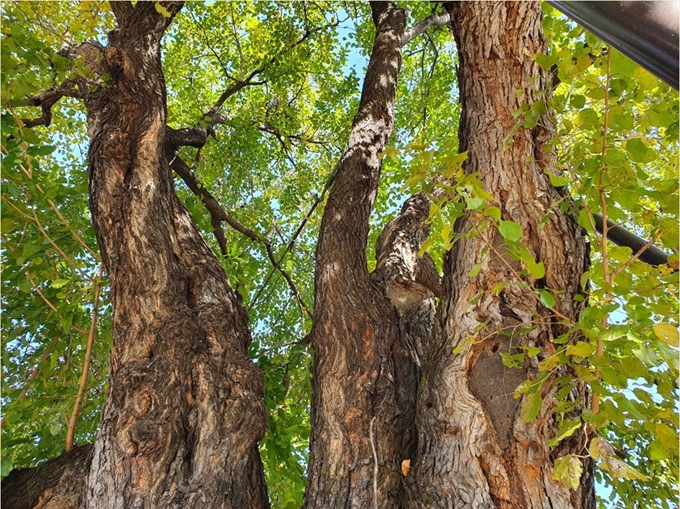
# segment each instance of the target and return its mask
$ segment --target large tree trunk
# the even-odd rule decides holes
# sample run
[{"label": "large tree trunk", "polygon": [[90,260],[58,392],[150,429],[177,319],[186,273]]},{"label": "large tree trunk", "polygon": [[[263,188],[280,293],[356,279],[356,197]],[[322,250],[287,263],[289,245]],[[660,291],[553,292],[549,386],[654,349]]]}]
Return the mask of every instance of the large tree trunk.
[{"label": "large tree trunk", "polygon": [[[366,250],[370,214],[377,191],[381,165],[381,154],[392,131],[396,82],[401,62],[401,45],[405,22],[404,11],[390,3],[373,2],[371,6],[377,32],[364,84],[358,113],[355,118],[347,147],[338,165],[336,180],[324,212],[318,244],[316,271],[316,299],[312,337],[314,361],[311,447],[305,508],[354,507],[397,507],[401,505],[403,485],[400,463],[412,456],[415,447],[414,410],[418,372],[417,347],[412,347],[422,329],[427,330],[432,320],[432,293],[416,281],[418,266],[424,263],[417,255],[421,243],[428,234],[423,222],[427,217],[429,202],[421,195],[406,203],[401,214],[382,234],[378,247],[378,266],[371,275],[367,271]],[[406,331],[402,323],[405,315],[415,315],[420,308],[423,326]]]},{"label": "large tree trunk", "polygon": [[[106,86],[95,88],[86,96],[89,132],[90,204],[99,245],[110,280],[114,316],[109,388],[87,482],[84,506],[103,509],[145,507],[207,508],[268,507],[268,501],[256,443],[266,431],[262,376],[246,355],[250,340],[247,312],[231,288],[221,266],[174,192],[166,142],[166,94],[160,59],[160,38],[182,4],[177,2],[162,3],[171,16],[162,16],[151,2],[113,4],[119,27],[109,35],[109,45],[91,59],[99,73],[111,76]],[[97,45],[90,45],[89,52],[96,53]]]},{"label": "large tree trunk", "polygon": [[[573,218],[552,206],[563,198],[551,185],[543,170],[551,168],[554,157],[543,149],[550,135],[547,118],[532,129],[519,129],[504,147],[520,102],[542,100],[543,78],[531,55],[544,49],[539,3],[449,3],[460,56],[461,151],[469,151],[465,171],[478,174],[504,218],[522,225],[524,243],[537,261],[545,264],[545,277],[534,282],[509,255],[496,227],[458,241],[446,259],[443,291],[431,258],[417,256],[427,235],[428,200],[422,194],[411,197],[378,239],[376,271],[368,273],[366,259],[369,218],[380,178],[381,156],[391,132],[405,14],[393,3],[377,2],[371,5],[377,32],[358,111],[323,217],[317,254],[313,339],[314,361],[311,446],[305,507],[584,508],[594,507],[591,464],[586,465],[580,488],[571,492],[552,477],[553,459],[582,449],[583,437],[576,435],[551,452],[545,442],[555,434],[556,389],[548,383],[542,390],[543,405],[534,421],[524,422],[513,394],[521,381],[537,376],[536,358],[517,371],[503,367],[499,354],[524,346],[540,347],[542,359],[555,353],[554,339],[568,329],[532,293],[531,287],[559,289],[555,307],[562,315],[576,321],[578,285],[587,260],[585,241]],[[250,338],[246,312],[209,247],[175,195],[169,166],[177,142],[165,125],[165,89],[159,55],[160,40],[182,2],[162,2],[163,15],[150,3],[112,3],[120,27],[111,34],[107,48],[88,43],[76,49],[98,76],[109,75],[108,83],[83,80],[91,141],[89,158],[91,207],[102,256],[111,279],[114,316],[109,392],[97,441],[90,451],[83,448],[34,470],[14,472],[2,485],[28,495],[9,498],[11,507],[189,507],[259,508],[269,506],[256,443],[266,431],[262,378],[246,354]],[[470,212],[455,224],[456,233],[467,234],[479,219]],[[585,404],[583,388],[574,386],[575,402]],[[401,461],[412,460],[412,472],[404,479]],[[434,296],[442,297],[438,317],[434,322]],[[85,490],[75,484],[89,467]],[[468,275],[478,262],[482,266],[475,278]],[[472,336],[478,340],[454,354]]]},{"label": "large tree trunk", "polygon": [[[504,141],[517,121],[512,115],[522,103],[544,100],[545,80],[531,55],[545,51],[539,2],[457,2],[449,5],[459,53],[460,98],[463,106],[460,128],[460,152],[467,151],[466,172],[477,173],[505,219],[522,225],[522,241],[536,260],[545,264],[545,277],[538,281],[520,274],[523,268],[508,255],[498,229],[493,226],[466,238],[479,222],[479,216],[468,212],[455,225],[456,233],[463,235],[446,257],[442,305],[438,312],[437,332],[428,351],[418,403],[418,451],[411,480],[410,507],[483,508],[577,508],[594,507],[591,465],[586,466],[580,489],[571,491],[553,478],[553,459],[567,451],[578,452],[584,441],[578,436],[552,453],[545,443],[557,432],[553,412],[558,402],[555,386],[547,382],[542,390],[543,406],[535,419],[526,423],[520,417],[521,400],[513,399],[513,392],[523,380],[537,376],[536,359],[526,361],[524,369],[508,369],[501,363],[500,352],[518,353],[521,346],[540,347],[539,360],[556,352],[553,339],[568,330],[551,310],[541,305],[531,287],[557,289],[555,309],[572,320],[578,319],[579,305],[573,298],[580,292],[579,280],[587,265],[586,240],[573,218],[552,205],[564,198],[552,187],[544,170],[551,169],[555,159],[545,146],[551,135],[548,118],[543,118],[534,129],[519,128],[506,145]],[[477,340],[457,354],[452,353],[472,337]],[[574,386],[574,396],[585,404],[583,391]],[[477,263],[482,263],[478,276],[468,276]]]}]

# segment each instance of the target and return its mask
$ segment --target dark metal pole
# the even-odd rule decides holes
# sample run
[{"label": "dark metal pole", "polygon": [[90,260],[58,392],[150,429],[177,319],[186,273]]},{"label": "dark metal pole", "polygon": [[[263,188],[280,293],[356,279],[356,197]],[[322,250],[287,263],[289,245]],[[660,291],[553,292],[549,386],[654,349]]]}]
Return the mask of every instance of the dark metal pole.
[{"label": "dark metal pole", "polygon": [[677,90],[679,86],[679,54],[680,2],[674,1],[568,1],[548,0],[548,3],[642,66]]},{"label": "dark metal pole", "polygon": [[[608,219],[607,221],[608,231],[607,239],[620,246],[631,247],[633,254],[637,254],[648,242],[632,233]],[[639,260],[653,266],[658,266],[668,263],[669,255],[654,245],[651,245],[640,255]],[[601,214],[597,213],[593,215],[598,233],[602,234],[603,228],[603,218]]]}]

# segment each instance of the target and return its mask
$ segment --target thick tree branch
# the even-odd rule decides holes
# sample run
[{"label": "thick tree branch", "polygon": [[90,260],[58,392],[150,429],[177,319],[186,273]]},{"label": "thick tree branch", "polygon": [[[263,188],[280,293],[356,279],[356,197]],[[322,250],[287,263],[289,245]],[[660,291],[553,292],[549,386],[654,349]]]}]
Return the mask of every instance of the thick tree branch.
[{"label": "thick tree branch", "polygon": [[208,132],[204,129],[199,127],[195,128],[190,128],[174,129],[166,125],[165,140],[175,151],[178,147],[189,146],[200,148],[204,146],[207,140]]},{"label": "thick tree branch", "polygon": [[114,1],[110,1],[109,4],[114,15],[119,25],[123,24],[130,16],[133,12],[133,8],[132,3],[128,0],[116,0]]},{"label": "thick tree branch", "polygon": [[182,179],[194,194],[201,198],[210,215],[212,224],[222,252],[226,255],[226,240],[221,229],[221,221],[226,222],[235,230],[264,246],[268,257],[273,265],[283,276],[300,307],[311,318],[311,311],[305,303],[290,276],[277,260],[270,242],[263,236],[241,224],[224,210],[224,209],[209,191],[200,183],[186,163],[176,155],[172,160],[171,167]]},{"label": "thick tree branch", "polygon": [[[329,196],[322,221],[317,252],[317,295],[331,291],[325,285],[339,284],[348,280],[356,284],[368,275],[365,255],[370,215],[378,188],[381,166],[381,155],[392,132],[397,79],[401,63],[401,42],[404,30],[405,16],[403,11],[390,2],[371,2],[372,15],[377,31],[363,85],[359,107],[353,123],[346,148],[338,163],[336,181]],[[331,271],[326,269],[331,266],[336,267]]]},{"label": "thick tree branch", "polygon": [[16,101],[12,101],[11,106],[41,107],[43,114],[39,117],[31,119],[21,119],[23,127],[30,128],[42,125],[47,126],[51,125],[52,115],[51,109],[62,97],[72,97],[82,99],[84,95],[75,87],[75,83],[71,80],[67,80],[60,86],[56,88],[46,90],[36,95],[23,100]]},{"label": "thick tree branch", "polygon": [[434,13],[422,20],[414,26],[407,30],[405,32],[402,38],[402,46],[408,44],[410,41],[428,31],[430,28],[445,25],[451,21],[450,14],[448,12],[438,15]]},{"label": "thick tree branch", "polygon": [[92,444],[81,447],[76,447],[72,450],[33,468],[15,469],[2,482],[2,507],[8,509],[27,509],[56,507],[67,508],[81,507],[81,491],[86,478],[91,456]]},{"label": "thick tree branch", "polygon": [[[185,1],[139,1],[133,7],[126,1],[123,6],[118,6],[119,1],[109,0],[117,22],[117,28],[108,33],[109,48],[113,48],[130,50],[143,47],[154,48],[154,53],[159,48],[160,40],[176,15],[183,7]],[[115,53],[108,58],[114,57],[117,62],[123,55]],[[125,60],[120,60],[120,65]]]}]

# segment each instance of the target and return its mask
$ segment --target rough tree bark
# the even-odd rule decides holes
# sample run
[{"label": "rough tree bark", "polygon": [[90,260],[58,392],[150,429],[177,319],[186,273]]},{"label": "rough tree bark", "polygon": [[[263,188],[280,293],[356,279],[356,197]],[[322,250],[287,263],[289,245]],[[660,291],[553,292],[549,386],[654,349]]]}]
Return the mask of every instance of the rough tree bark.
[{"label": "rough tree bark", "polygon": [[[567,330],[523,285],[558,289],[556,310],[575,321],[580,310],[574,300],[587,261],[585,240],[572,217],[552,206],[561,198],[543,171],[552,167],[554,157],[543,149],[550,135],[547,119],[534,129],[519,129],[505,148],[504,140],[516,122],[512,115],[522,100],[538,101],[545,82],[531,55],[543,50],[540,5],[526,2],[448,3],[460,55],[461,151],[469,151],[465,171],[478,173],[505,219],[522,224],[524,245],[547,269],[543,280],[517,279],[522,267],[507,256],[502,238],[493,227],[456,243],[446,259],[443,288],[430,257],[417,257],[427,234],[428,199],[419,194],[406,201],[399,216],[385,227],[376,245],[377,269],[369,274],[366,259],[369,218],[378,186],[382,154],[393,127],[395,93],[404,36],[405,13],[393,3],[377,2],[370,4],[377,32],[358,111],[323,217],[317,253],[315,306],[312,339],[314,362],[311,447],[305,508],[353,507],[552,508],[593,508],[592,465],[587,465],[579,490],[569,491],[551,477],[554,457],[581,449],[583,437],[575,436],[552,453],[544,443],[556,433],[552,413],[557,400],[554,388],[545,386],[541,411],[533,422],[522,422],[513,392],[521,381],[536,374],[536,362],[527,363],[524,370],[506,370],[498,354],[520,346],[539,346],[542,359],[555,352],[554,338]],[[3,483],[3,503],[13,508],[222,507],[255,509],[269,506],[256,444],[266,429],[261,376],[245,354],[250,340],[246,313],[214,256],[174,193],[170,165],[178,145],[204,143],[206,133],[172,131],[165,127],[165,91],[158,44],[182,2],[160,2],[171,17],[162,16],[150,3],[112,2],[118,25],[105,48],[93,43],[74,48],[72,56],[84,58],[98,77],[108,73],[110,79],[80,82],[88,110],[91,207],[100,248],[111,280],[114,317],[109,391],[97,442],[35,469],[14,472]],[[479,222],[471,212],[456,223],[456,232],[466,234]],[[480,340],[455,356],[452,351],[472,335]],[[404,479],[400,462],[412,459],[412,472]],[[575,402],[584,403],[582,387],[573,388]],[[479,261],[483,266],[474,279],[467,275]],[[509,336],[501,333],[534,327],[530,332]],[[87,479],[86,489],[73,489],[77,479]],[[434,297],[442,297],[435,322]]]},{"label": "rough tree bark", "polygon": [[191,217],[175,196],[170,165],[174,140],[166,140],[166,93],[160,58],[160,40],[183,2],[161,2],[158,10],[153,2],[111,2],[118,26],[110,33],[107,47],[88,42],[70,50],[68,56],[82,58],[93,73],[79,83],[87,109],[90,146],[88,158],[90,203],[97,239],[111,283],[111,298],[114,310],[108,393],[97,439],[94,445],[83,500],[71,505],[102,509],[146,507],[181,508],[260,508],[269,506],[257,444],[266,431],[267,421],[262,399],[264,379],[246,354],[251,339],[246,310],[231,287],[217,258],[203,239]]},{"label": "rough tree bark", "polygon": [[[587,265],[586,239],[572,216],[553,206],[563,197],[552,187],[544,170],[553,169],[554,155],[545,146],[551,135],[549,119],[544,117],[534,129],[519,128],[506,146],[504,141],[517,121],[512,115],[523,102],[544,101],[545,79],[531,55],[545,51],[539,2],[459,2],[448,4],[460,58],[459,75],[460,99],[463,105],[459,136],[461,152],[468,151],[465,171],[478,173],[486,191],[493,195],[493,204],[501,209],[502,218],[522,225],[522,241],[537,261],[545,264],[545,277],[538,281],[519,275],[522,267],[508,256],[502,237],[494,226],[465,239],[481,220],[471,211],[456,222],[455,231],[462,236],[445,258],[444,291],[434,337],[427,353],[417,411],[418,449],[411,481],[409,507],[484,508],[594,508],[591,464],[586,466],[579,490],[570,491],[552,477],[553,459],[560,454],[582,450],[583,436],[575,437],[553,453],[545,444],[557,432],[552,413],[557,403],[556,390],[548,384],[542,391],[543,405],[535,420],[525,424],[520,417],[521,400],[514,400],[513,393],[522,381],[537,374],[537,362],[557,351],[553,340],[568,329],[554,313],[541,305],[530,287],[558,289],[555,310],[576,321],[580,306],[573,297],[581,292],[579,280]],[[517,353],[520,346],[539,346],[541,354],[522,369],[508,369],[501,363],[500,352]],[[575,386],[571,395],[584,405],[584,390]],[[457,355],[452,351],[472,337],[477,340]],[[478,262],[483,266],[476,277],[467,276]]]},{"label": "rough tree bark", "polygon": [[350,507],[400,507],[404,496],[400,462],[413,456],[415,445],[414,413],[421,338],[429,335],[433,317],[433,293],[438,291],[438,276],[431,277],[434,266],[429,258],[418,258],[419,245],[427,237],[428,229],[423,223],[427,218],[430,202],[422,195],[414,197],[405,204],[399,217],[386,227],[378,242],[376,270],[369,275],[365,259],[370,214],[377,191],[381,166],[381,154],[392,131],[396,82],[401,62],[401,48],[405,22],[404,11],[392,3],[374,2],[370,6],[377,31],[359,106],[345,151],[338,164],[336,179],[323,215],[317,252],[314,320],[312,334],[314,358],[311,443],[305,508]]},{"label": "rough tree bark", "polygon": [[[86,98],[90,139],[89,163],[91,208],[100,249],[111,280],[111,297],[114,309],[110,386],[89,472],[85,504],[87,508],[184,507],[268,507],[268,502],[257,444],[266,431],[262,376],[246,355],[250,337],[247,312],[231,288],[222,267],[175,194],[165,142],[165,89],[160,60],[160,40],[171,19],[159,14],[152,3],[139,3],[132,9],[112,4],[120,26],[110,34],[103,61],[113,81]],[[165,7],[173,16],[183,4],[167,3]]]}]

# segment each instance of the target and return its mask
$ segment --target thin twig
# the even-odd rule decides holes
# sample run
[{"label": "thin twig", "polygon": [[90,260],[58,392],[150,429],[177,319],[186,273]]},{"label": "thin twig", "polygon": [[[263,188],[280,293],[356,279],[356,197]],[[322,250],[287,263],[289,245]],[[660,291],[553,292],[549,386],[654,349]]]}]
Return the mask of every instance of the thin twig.
[{"label": "thin twig", "polygon": [[[498,258],[515,277],[520,283],[526,283],[521,276],[495,247],[482,234],[478,228],[478,225],[473,224],[472,226],[485,244]],[[554,308],[549,308],[555,315],[563,320],[568,324],[575,327],[577,324],[573,320]],[[542,304],[540,297],[534,292],[529,292],[529,293],[537,303]]]},{"label": "thin twig", "polygon": [[[286,255],[291,251],[298,237],[311,217],[316,208],[323,200],[327,192],[334,182],[337,174],[337,166],[327,181],[319,196],[315,200],[310,209],[292,236],[283,252],[277,261],[281,263]],[[258,299],[274,273],[274,268],[269,273],[259,291],[252,300],[249,305],[249,311],[253,306]]]},{"label": "thin twig", "polygon": [[647,242],[629,259],[623,264],[616,269],[611,273],[612,281],[615,280],[618,275],[635,261],[643,255],[645,251],[646,251],[655,244],[656,241],[660,236],[662,232],[658,231],[652,239]]},{"label": "thin twig", "polygon": [[[71,226],[58,209],[51,199],[47,199],[46,201],[54,211],[58,217],[64,225],[69,231],[80,245],[84,247],[93,257],[96,261],[100,261],[101,259],[98,253],[91,249]],[[36,186],[41,192],[40,186]]]},{"label": "thin twig", "polygon": [[[604,191],[604,166],[601,165],[599,179],[599,192],[602,209],[602,232],[600,243],[602,253],[603,273],[604,280],[607,292],[611,292],[612,276],[609,270],[609,258],[606,241],[608,232],[607,215],[607,206],[606,197]],[[601,154],[603,158],[606,155],[609,113],[609,91],[611,76],[611,51],[607,51],[607,70],[605,86],[604,107],[604,118],[602,148]],[[591,403],[591,411],[595,414],[599,413],[600,396],[597,392],[593,392]],[[595,356],[601,358],[604,354],[604,341],[598,336],[596,344],[596,351]],[[595,367],[594,374],[599,382],[601,379],[601,367],[599,363]],[[602,330],[607,329],[608,323],[606,314],[601,323]]]},{"label": "thin twig", "polygon": [[304,42],[310,36],[315,33],[337,25],[337,23],[311,29],[305,30],[302,36],[297,40],[278,54],[273,57],[259,67],[255,69],[246,77],[238,81],[222,93],[212,108],[204,114],[204,118],[208,118],[212,119],[208,123],[208,127],[211,128],[218,123],[224,121],[217,113],[227,99],[246,86],[263,84],[265,82],[254,82],[253,79],[257,76],[261,74],[266,70],[267,66],[275,64],[282,56],[291,51]]},{"label": "thin twig", "polygon": [[42,226],[38,218],[35,210],[33,210],[32,216],[25,213],[15,205],[5,196],[3,196],[2,200],[26,220],[36,225],[38,229],[44,237],[54,248],[60,256],[82,275],[84,276],[80,267],[76,264],[74,260],[67,255],[54,241],[47,233]]},{"label": "thin twig", "polygon": [[[27,271],[25,274],[31,284],[33,288],[36,292],[50,309],[59,317],[61,317],[61,314],[51,301],[46,297],[42,291],[31,277]],[[71,323],[71,328],[76,331],[87,336],[88,332],[86,330],[79,327]]]},{"label": "thin twig", "polygon": [[101,286],[101,276],[103,265],[100,263],[94,282],[94,292],[92,319],[88,337],[83,367],[79,385],[78,393],[75,400],[73,410],[68,423],[65,450],[67,451],[71,450],[74,444],[75,431],[79,412],[85,396],[90,367],[98,317],[98,309]]}]

